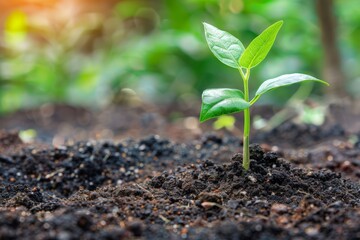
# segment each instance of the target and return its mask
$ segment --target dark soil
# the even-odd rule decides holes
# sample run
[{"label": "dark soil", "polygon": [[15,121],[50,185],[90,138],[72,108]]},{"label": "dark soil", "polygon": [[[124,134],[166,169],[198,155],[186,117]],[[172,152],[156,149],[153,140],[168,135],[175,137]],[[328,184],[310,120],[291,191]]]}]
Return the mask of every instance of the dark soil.
[{"label": "dark soil", "polygon": [[360,239],[360,228],[358,224],[360,218],[360,185],[344,178],[339,174],[328,170],[314,171],[295,167],[274,152],[265,152],[258,144],[251,147],[251,169],[247,172],[243,171],[241,165],[242,156],[238,153],[228,160],[229,153],[240,147],[240,141],[230,137],[221,138],[213,135],[209,135],[200,140],[185,144],[179,144],[154,136],[138,141],[129,141],[116,144],[109,142],[97,143],[87,142],[66,146],[41,150],[27,147],[20,153],[11,155],[7,161],[1,161],[0,180],[0,239],[25,239],[30,236],[35,239],[216,239]]},{"label": "dark soil", "polygon": [[[296,124],[292,122],[285,122],[279,126],[267,132],[260,132],[255,135],[253,140],[257,142],[262,142],[271,143],[279,145],[283,147],[293,147],[297,148],[301,146],[302,147],[309,147],[319,142],[330,139],[344,139],[346,135],[344,128],[339,125],[332,125],[328,127],[322,127],[314,125],[306,124]],[[281,141],[278,140],[281,139]]]},{"label": "dark soil", "polygon": [[[241,154],[242,142],[238,137],[240,127],[233,132],[221,131],[214,134],[208,132],[212,124],[200,127],[188,126],[194,119],[173,122],[164,117],[165,113],[144,111],[138,108],[118,111],[105,110],[97,118],[85,109],[60,107],[58,112],[46,105],[43,109],[18,113],[0,120],[5,129],[35,128],[44,143],[23,144],[16,132],[0,132],[0,239],[215,239],[360,239],[360,130],[350,131],[335,122],[322,127],[286,122],[270,132],[256,132],[251,141],[260,142],[251,146],[251,169],[246,173],[241,166]],[[118,140],[102,141],[78,140],[91,138],[105,138]],[[166,138],[155,135],[142,136],[156,132]],[[125,136],[134,138],[125,140]],[[69,139],[67,144],[62,143]]]}]

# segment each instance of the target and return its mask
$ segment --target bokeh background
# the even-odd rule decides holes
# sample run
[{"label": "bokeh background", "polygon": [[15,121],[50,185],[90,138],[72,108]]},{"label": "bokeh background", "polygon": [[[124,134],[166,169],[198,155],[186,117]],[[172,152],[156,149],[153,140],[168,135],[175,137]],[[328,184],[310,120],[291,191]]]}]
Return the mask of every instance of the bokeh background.
[{"label": "bokeh background", "polygon": [[[328,96],[357,98],[360,88],[360,9],[358,0],[320,0],[314,1],[292,0],[187,0],[180,1],[164,0],[0,0],[0,115],[22,108],[35,107],[45,103],[59,103],[96,108],[121,101],[123,94],[136,94],[143,102],[192,104],[199,101],[202,90],[211,87],[240,87],[241,83],[237,71],[223,65],[212,55],[205,42],[202,25],[204,21],[212,24],[231,33],[241,39],[245,46],[267,26],[278,20],[283,19],[285,23],[266,61],[253,71],[250,87],[254,90],[264,80],[284,73],[301,72],[320,77],[332,83],[332,87],[326,89],[321,86],[309,86],[305,88],[306,95],[312,93],[314,97],[324,93]],[[277,90],[263,97],[260,102],[281,105],[296,92],[299,86],[295,86],[289,89]]]}]

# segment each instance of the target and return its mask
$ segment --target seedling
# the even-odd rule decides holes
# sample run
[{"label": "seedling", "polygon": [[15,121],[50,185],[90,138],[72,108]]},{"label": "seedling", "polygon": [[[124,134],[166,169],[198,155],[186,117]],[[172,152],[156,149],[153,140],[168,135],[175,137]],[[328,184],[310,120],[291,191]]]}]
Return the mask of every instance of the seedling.
[{"label": "seedling", "polygon": [[328,85],[326,82],[308,75],[297,73],[282,75],[278,77],[264,81],[257,90],[254,97],[250,100],[248,83],[249,81],[251,69],[264,60],[271,48],[284,21],[278,21],[266,29],[250,43],[246,49],[240,40],[227,32],[221,30],[209,24],[204,23],[205,36],[209,47],[213,54],[224,64],[238,70],[243,82],[243,90],[226,88],[210,89],[205,90],[202,95],[202,103],[200,115],[200,122],[226,114],[230,114],[244,111],[243,155],[243,169],[248,170],[250,166],[249,149],[250,121],[250,108],[262,95],[271,90],[281,87],[305,81],[313,81],[322,83]]}]

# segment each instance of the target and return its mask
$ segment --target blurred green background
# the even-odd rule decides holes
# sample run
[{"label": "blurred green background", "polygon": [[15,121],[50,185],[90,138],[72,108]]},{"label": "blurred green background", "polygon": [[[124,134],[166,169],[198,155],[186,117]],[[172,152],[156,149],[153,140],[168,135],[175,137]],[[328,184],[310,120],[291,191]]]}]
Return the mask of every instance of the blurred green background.
[{"label": "blurred green background", "polygon": [[[242,40],[245,46],[266,27],[279,19],[283,19],[285,23],[279,34],[276,42],[266,61],[253,71],[251,85],[253,91],[264,80],[282,74],[296,72],[307,73],[319,77],[323,76],[324,53],[321,38],[318,17],[314,1],[289,0],[185,0],[181,1],[167,0],[110,0],[106,1],[88,0],[0,0],[0,114],[26,107],[32,107],[51,102],[94,107],[101,107],[114,101],[124,88],[133,89],[141,99],[155,103],[188,103],[199,102],[202,89],[213,87],[241,87],[241,82],[237,71],[223,65],[212,55],[205,42],[202,25],[205,21],[231,33]],[[360,15],[359,0],[334,1],[333,11],[338,29],[337,40],[345,76],[342,80],[349,95],[356,96],[360,83]],[[281,104],[297,90],[298,86],[289,89],[277,90],[275,94],[264,96],[260,102]],[[316,86],[313,92],[317,95],[323,91],[322,86]]]}]

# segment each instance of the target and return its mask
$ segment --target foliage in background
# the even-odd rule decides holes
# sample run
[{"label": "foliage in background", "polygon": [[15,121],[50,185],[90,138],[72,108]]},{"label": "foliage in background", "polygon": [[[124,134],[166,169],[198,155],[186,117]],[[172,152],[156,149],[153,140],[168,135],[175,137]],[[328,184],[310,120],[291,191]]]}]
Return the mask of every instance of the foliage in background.
[{"label": "foliage in background", "polygon": [[[0,112],[10,111],[22,107],[34,106],[46,102],[61,102],[89,106],[100,106],[110,102],[124,88],[130,88],[136,91],[140,97],[146,100],[166,102],[183,102],[196,100],[205,87],[214,87],[220,78],[224,87],[235,87],[234,80],[238,75],[223,68],[218,68],[216,60],[211,57],[204,44],[201,22],[206,21],[224,28],[248,42],[259,34],[258,30],[280,19],[285,19],[286,23],[283,27],[283,36],[274,48],[271,58],[271,66],[265,62],[263,68],[252,72],[253,81],[249,88],[259,85],[261,79],[296,70],[321,76],[322,55],[316,15],[312,1],[253,0],[209,0],[159,1],[123,0],[107,11],[80,11],[71,16],[66,15],[64,10],[54,9],[49,13],[51,19],[36,12],[31,13],[21,9],[13,9],[6,17],[0,41]],[[351,0],[344,2],[338,1],[335,10],[339,23],[341,50],[343,54],[344,66],[349,78],[349,89],[355,93],[359,85],[360,69],[355,65],[359,62],[360,14],[357,0]],[[263,101],[281,104],[293,92],[280,90],[271,96],[264,97]]]}]

